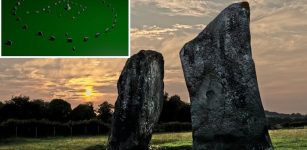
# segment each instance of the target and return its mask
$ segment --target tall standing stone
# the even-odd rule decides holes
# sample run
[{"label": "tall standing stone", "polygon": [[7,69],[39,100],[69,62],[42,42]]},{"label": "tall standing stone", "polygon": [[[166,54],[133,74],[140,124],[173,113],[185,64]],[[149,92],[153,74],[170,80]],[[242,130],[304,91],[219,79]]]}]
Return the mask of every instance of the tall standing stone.
[{"label": "tall standing stone", "polygon": [[189,92],[191,103],[192,124],[193,134],[193,150],[266,150],[273,149],[268,132],[264,110],[262,105],[257,83],[256,73],[251,51],[249,24],[250,9],[247,2],[233,4],[222,11],[196,38],[184,45],[180,53],[181,62],[183,67],[186,84]]},{"label": "tall standing stone", "polygon": [[149,142],[150,142],[154,125],[157,123],[163,106],[163,99],[164,85],[163,81],[164,75],[164,63],[163,56],[159,53],[151,50],[146,51],[142,50],[128,60],[120,76],[117,84],[118,92],[118,97],[115,106],[115,111],[113,117],[112,129],[109,137],[107,150],[147,150]]}]

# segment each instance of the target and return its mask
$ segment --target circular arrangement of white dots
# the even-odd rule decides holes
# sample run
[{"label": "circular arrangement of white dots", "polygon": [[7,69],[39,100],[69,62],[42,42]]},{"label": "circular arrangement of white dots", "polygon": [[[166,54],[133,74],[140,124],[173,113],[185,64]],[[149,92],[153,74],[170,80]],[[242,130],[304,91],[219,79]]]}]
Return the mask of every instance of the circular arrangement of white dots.
[{"label": "circular arrangement of white dots", "polygon": [[[84,5],[76,2],[72,0],[57,0],[54,2],[50,4],[39,9],[33,10],[27,10],[24,12],[20,12],[18,8],[22,5],[25,0],[18,0],[12,9],[12,14],[16,19],[16,21],[21,23],[22,18],[18,14],[23,13],[27,15],[46,14],[52,14],[53,12],[53,8],[58,7],[62,7],[66,11],[71,11],[71,9],[77,9],[76,13],[73,13],[70,19],[73,21],[77,20],[79,16],[83,13],[87,11],[88,7]],[[106,34],[112,30],[116,28],[117,20],[118,15],[117,14],[116,10],[109,1],[105,0],[100,0],[101,5],[106,8],[110,10],[113,16],[112,15],[111,25],[104,28],[102,32],[98,32],[94,33],[91,35],[85,35],[84,37],[80,37],[78,38],[82,38],[83,42],[87,42],[91,37],[94,38],[98,38],[104,34]],[[55,42],[58,38],[54,35],[44,35],[44,31],[37,31],[36,36],[47,37],[46,39],[50,41],[51,42]],[[74,39],[73,37],[70,37],[68,32],[62,34],[65,38],[67,43],[73,43]],[[26,31],[30,28],[25,22],[23,25],[22,23],[22,29]],[[11,40],[7,40],[6,45],[11,46],[14,42]],[[63,17],[63,14],[59,13],[60,14],[55,14],[59,17]],[[74,45],[71,50],[76,51],[76,47]]]}]

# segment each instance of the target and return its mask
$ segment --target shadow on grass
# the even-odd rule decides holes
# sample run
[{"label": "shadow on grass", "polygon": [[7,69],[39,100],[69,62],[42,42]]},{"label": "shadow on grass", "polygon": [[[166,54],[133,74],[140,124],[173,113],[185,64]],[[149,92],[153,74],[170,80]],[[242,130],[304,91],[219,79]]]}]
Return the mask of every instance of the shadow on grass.
[{"label": "shadow on grass", "polygon": [[93,145],[95,146],[90,146],[84,149],[87,150],[102,150],[106,149],[106,145]]},{"label": "shadow on grass", "polygon": [[[177,147],[153,147],[149,149],[151,150],[192,150],[192,147],[190,146],[179,146]],[[106,149],[106,145],[93,145],[95,146],[90,146],[84,149],[87,150],[102,150]]]},{"label": "shadow on grass", "polygon": [[[6,139],[0,139],[0,146],[9,145],[15,145],[29,143],[37,143],[44,142],[39,138],[8,138]],[[45,140],[51,140],[55,138],[53,138],[45,138]]]},{"label": "shadow on grass", "polygon": [[174,147],[153,147],[152,150],[192,150],[192,147],[190,146],[178,146]]}]

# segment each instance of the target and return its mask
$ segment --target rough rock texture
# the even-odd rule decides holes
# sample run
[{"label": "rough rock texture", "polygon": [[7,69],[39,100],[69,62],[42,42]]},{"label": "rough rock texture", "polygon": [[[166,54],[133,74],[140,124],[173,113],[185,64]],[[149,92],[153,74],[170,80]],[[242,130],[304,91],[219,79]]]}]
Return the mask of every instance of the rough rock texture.
[{"label": "rough rock texture", "polygon": [[191,103],[192,124],[193,132],[193,149],[196,150],[258,150],[273,149],[268,133],[266,120],[258,88],[254,63],[252,57],[250,40],[249,21],[250,12],[248,2],[232,4],[220,13],[196,38],[184,45],[180,53],[181,62],[184,70],[184,74],[190,97]]},{"label": "rough rock texture", "polygon": [[115,111],[113,117],[112,131],[109,138],[107,150],[146,150],[150,141],[154,125],[157,123],[163,106],[163,99],[164,85],[163,81],[164,75],[164,61],[162,55],[158,52],[147,50],[149,51],[142,51],[128,59],[117,83],[118,91],[118,97],[115,106]]}]

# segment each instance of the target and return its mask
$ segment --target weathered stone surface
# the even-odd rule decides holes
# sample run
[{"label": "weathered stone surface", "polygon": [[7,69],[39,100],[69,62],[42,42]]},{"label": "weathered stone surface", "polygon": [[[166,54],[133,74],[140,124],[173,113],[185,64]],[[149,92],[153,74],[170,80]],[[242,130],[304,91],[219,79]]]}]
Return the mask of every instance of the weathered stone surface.
[{"label": "weathered stone surface", "polygon": [[115,106],[115,111],[113,117],[112,131],[111,132],[108,143],[108,150],[146,150],[150,141],[154,125],[157,123],[163,106],[163,99],[164,85],[163,81],[164,75],[164,61],[162,55],[157,52],[148,50],[148,51],[141,50],[138,54],[132,56],[127,62],[121,74],[117,85],[118,89],[118,97]]},{"label": "weathered stone surface", "polygon": [[193,150],[227,150],[258,150],[273,149],[268,133],[264,110],[262,105],[257,83],[256,73],[251,51],[249,24],[249,18],[250,14],[249,5],[246,1],[242,3],[236,3],[231,5],[221,12],[196,38],[184,45],[180,53],[181,62],[184,70],[184,74],[190,97],[191,103],[192,124],[193,132]]}]

